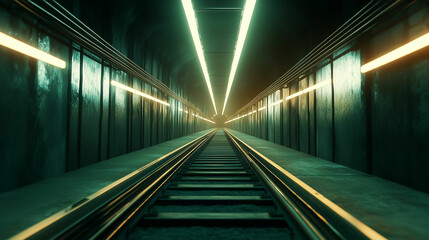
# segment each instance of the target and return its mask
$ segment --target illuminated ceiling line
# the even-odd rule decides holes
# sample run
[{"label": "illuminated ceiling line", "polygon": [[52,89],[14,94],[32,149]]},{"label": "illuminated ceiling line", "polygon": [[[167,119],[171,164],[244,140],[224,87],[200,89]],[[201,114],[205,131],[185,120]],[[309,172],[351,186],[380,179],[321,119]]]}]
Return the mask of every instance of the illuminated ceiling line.
[{"label": "illuminated ceiling line", "polygon": [[247,33],[249,27],[253,12],[255,4],[256,4],[256,0],[246,0],[245,7],[244,5],[243,13],[238,37],[235,48],[236,47],[233,60],[232,62],[230,76],[229,74],[228,84],[223,107],[222,114],[223,115],[225,110],[228,99],[232,85],[236,72],[244,44]]},{"label": "illuminated ceiling line", "polygon": [[182,4],[186,15],[188,24],[190,29],[193,40],[197,53],[201,66],[209,91],[210,95],[216,114],[217,114],[217,111],[213,93],[209,75],[208,72],[207,65],[204,56],[203,45],[202,47],[200,36],[199,36],[197,20],[196,18],[194,9],[191,0],[182,0]]}]

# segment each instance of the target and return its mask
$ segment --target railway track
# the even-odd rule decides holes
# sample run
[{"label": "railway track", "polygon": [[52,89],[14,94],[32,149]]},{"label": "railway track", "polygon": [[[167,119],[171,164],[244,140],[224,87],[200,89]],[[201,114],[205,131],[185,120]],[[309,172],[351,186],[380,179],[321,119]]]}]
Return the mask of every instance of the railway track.
[{"label": "railway track", "polygon": [[272,195],[267,189],[265,185],[241,154],[231,145],[223,131],[219,131],[199,155],[192,158],[175,174],[143,216],[139,222],[137,230],[130,233],[130,239],[167,239],[171,238],[196,239],[270,239],[274,238],[281,239],[293,239],[293,231],[288,225],[284,215]]},{"label": "railway track", "polygon": [[228,132],[223,130],[213,130],[124,177],[107,187],[17,235],[14,239],[196,239],[276,239],[386,239],[350,215],[303,183]]}]

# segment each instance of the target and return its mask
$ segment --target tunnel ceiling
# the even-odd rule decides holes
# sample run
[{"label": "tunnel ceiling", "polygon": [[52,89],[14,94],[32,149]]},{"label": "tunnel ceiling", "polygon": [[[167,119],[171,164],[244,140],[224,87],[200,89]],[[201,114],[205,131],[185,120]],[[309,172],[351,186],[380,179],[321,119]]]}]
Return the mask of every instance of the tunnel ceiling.
[{"label": "tunnel ceiling", "polygon": [[[226,109],[225,114],[231,114],[247,103],[261,91],[283,74],[313,48],[343,23],[362,8],[369,1],[311,0],[290,1],[280,0],[259,0],[256,4]],[[193,42],[182,5],[180,0],[144,1],[139,0],[117,1],[82,1],[79,7],[88,14],[82,14],[81,19],[85,22],[85,18],[91,18],[91,11],[103,11],[104,22],[116,27],[109,33],[97,26],[91,27],[111,42],[119,32],[125,31],[128,38],[140,46],[136,47],[168,69],[171,79],[184,89],[190,100],[209,114],[215,114]],[[200,36],[204,51],[218,112],[222,111],[234,50],[245,0],[193,0],[199,27]],[[142,66],[150,72],[155,71],[147,66]],[[76,3],[72,7],[76,14]]]}]

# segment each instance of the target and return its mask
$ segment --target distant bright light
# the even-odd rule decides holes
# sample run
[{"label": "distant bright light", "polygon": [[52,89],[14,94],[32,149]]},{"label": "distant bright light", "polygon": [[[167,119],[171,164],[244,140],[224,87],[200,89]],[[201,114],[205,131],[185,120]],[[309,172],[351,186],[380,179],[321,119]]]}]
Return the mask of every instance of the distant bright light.
[{"label": "distant bright light", "polygon": [[116,81],[111,80],[111,85],[115,86],[126,91],[139,95],[143,97],[151,100],[162,104],[168,106],[170,106],[170,104],[144,93],[127,86]]},{"label": "distant bright light", "polygon": [[245,6],[244,7],[242,19],[241,21],[239,33],[236,45],[234,56],[231,67],[231,71],[229,76],[227,89],[223,108],[222,113],[223,116],[225,110],[228,99],[232,85],[238,65],[239,61],[243,48],[245,40],[250,23],[255,5],[256,1],[257,0],[246,0]]},{"label": "distant bright light", "polygon": [[259,108],[258,111],[262,111],[262,110],[266,109],[266,106]]},{"label": "distant bright light", "polygon": [[52,65],[60,68],[63,69],[66,67],[66,62],[60,59],[49,54],[29,45],[18,40],[8,35],[1,32],[0,33],[0,45],[2,45],[8,48],[21,53],[37,59]]},{"label": "distant bright light", "polygon": [[182,0],[182,4],[186,15],[188,24],[190,29],[193,40],[197,53],[206,83],[209,90],[210,96],[216,113],[217,115],[217,111],[213,93],[211,84],[204,55],[203,47],[199,36],[197,20],[195,14],[191,0]]},{"label": "distant bright light", "polygon": [[368,72],[389,63],[407,55],[426,47],[429,46],[429,33],[426,33],[426,34],[400,47],[374,60],[368,63],[361,66],[361,72],[364,73]]}]

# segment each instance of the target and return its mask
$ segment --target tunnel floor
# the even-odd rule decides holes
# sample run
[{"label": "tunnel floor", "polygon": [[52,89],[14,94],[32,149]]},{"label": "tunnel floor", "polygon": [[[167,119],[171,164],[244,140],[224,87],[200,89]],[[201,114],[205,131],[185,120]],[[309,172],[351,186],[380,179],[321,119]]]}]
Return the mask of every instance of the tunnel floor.
[{"label": "tunnel floor", "polygon": [[[232,130],[227,129],[229,132],[272,161],[334,203],[387,238],[410,239],[425,239],[429,234],[429,223],[426,218],[429,214],[429,195],[395,183],[376,177],[270,142]],[[0,219],[0,238],[4,239],[15,235],[55,214],[61,214],[71,206],[109,186],[117,180],[181,146],[209,132],[208,130],[160,144],[146,149],[128,154],[36,183],[31,185],[8,192],[0,194],[0,211],[3,215]],[[211,239],[210,230],[216,231],[215,227],[209,230],[205,227],[192,227],[191,236],[188,229],[177,227],[156,229],[156,239],[169,239],[173,236],[185,235],[189,239],[202,238],[200,233],[206,234],[203,239]],[[244,229],[237,227],[231,227],[225,234],[225,239],[238,239]],[[148,236],[143,236],[146,231],[155,233],[155,228],[139,228],[128,237],[135,239]],[[258,238],[265,231],[260,228],[252,228],[252,232],[246,231],[250,237]],[[270,211],[271,209],[263,207],[241,206],[245,211]],[[171,211],[174,207],[180,210],[181,206],[159,206],[159,211]],[[284,229],[277,233],[270,231],[273,235],[282,234],[287,234]],[[208,211],[217,211],[215,206],[208,209]],[[188,178],[188,183],[193,183],[192,178]],[[175,189],[175,194],[180,195]]]}]

